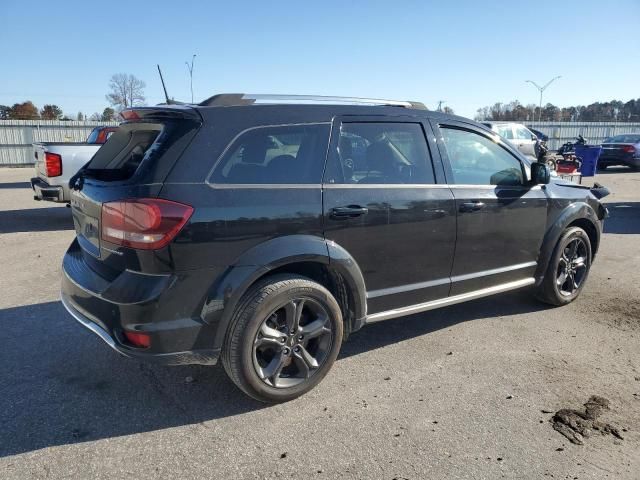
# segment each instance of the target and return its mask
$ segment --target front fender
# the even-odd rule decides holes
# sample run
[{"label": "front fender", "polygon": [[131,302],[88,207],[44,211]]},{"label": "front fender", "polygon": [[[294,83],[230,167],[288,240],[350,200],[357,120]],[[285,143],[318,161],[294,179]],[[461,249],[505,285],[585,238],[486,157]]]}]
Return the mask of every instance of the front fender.
[{"label": "front fender", "polygon": [[361,273],[355,262],[346,251],[332,242],[328,242],[323,238],[310,235],[290,235],[271,239],[248,250],[214,282],[209,291],[201,312],[201,317],[204,322],[215,326],[214,348],[221,348],[234,311],[238,303],[244,294],[258,279],[271,271],[284,266],[304,262],[317,263],[326,266],[330,271],[339,273],[346,283],[346,288],[351,289],[355,298],[353,308],[355,317],[354,326],[360,324],[366,315],[366,301],[364,283]]},{"label": "front fender", "polygon": [[597,233],[599,239],[601,230],[599,218],[592,206],[585,202],[576,202],[566,206],[555,219],[552,224],[548,227],[542,243],[538,260],[538,266],[535,276],[537,286],[541,283],[543,279],[557,243],[564,230],[571,224],[577,220],[586,220],[592,223]]}]

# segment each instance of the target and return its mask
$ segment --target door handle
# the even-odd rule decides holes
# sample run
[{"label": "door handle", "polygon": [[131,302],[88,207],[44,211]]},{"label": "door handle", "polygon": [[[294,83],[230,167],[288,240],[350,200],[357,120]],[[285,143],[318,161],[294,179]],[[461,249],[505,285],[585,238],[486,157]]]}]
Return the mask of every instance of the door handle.
[{"label": "door handle", "polygon": [[485,207],[485,203],[478,201],[474,201],[472,202],[466,202],[461,204],[459,208],[460,213],[461,212],[471,212],[480,210],[484,208]]},{"label": "door handle", "polygon": [[353,218],[364,215],[368,213],[368,208],[357,205],[348,205],[350,206],[336,207],[332,208],[330,214],[331,217],[339,219]]}]

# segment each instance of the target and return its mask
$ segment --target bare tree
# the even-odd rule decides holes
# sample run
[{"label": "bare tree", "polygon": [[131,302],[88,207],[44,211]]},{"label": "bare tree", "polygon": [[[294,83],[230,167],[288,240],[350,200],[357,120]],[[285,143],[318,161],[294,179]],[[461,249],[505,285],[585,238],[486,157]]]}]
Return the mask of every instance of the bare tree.
[{"label": "bare tree", "polygon": [[130,107],[144,104],[145,98],[144,94],[145,82],[130,74],[119,73],[112,76],[110,80],[109,87],[111,91],[105,97],[116,109],[121,110]]}]

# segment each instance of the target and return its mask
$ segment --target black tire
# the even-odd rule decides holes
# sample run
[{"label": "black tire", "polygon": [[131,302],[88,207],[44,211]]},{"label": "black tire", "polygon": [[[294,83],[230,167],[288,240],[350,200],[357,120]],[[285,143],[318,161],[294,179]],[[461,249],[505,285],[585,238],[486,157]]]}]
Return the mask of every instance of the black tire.
[{"label": "black tire", "polygon": [[[566,305],[577,298],[585,284],[590,270],[592,255],[591,245],[588,235],[581,227],[569,227],[562,234],[555,248],[543,280],[536,295],[540,301],[557,306]],[[575,252],[571,250],[576,246]]]},{"label": "black tire", "polygon": [[[290,275],[277,275],[258,282],[241,299],[233,315],[222,353],[222,362],[229,377],[246,394],[259,401],[270,403],[286,402],[304,394],[316,386],[329,371],[339,352],[343,337],[343,321],[340,307],[331,293],[323,286],[305,277]],[[292,334],[290,320],[295,321],[296,331]],[[303,339],[305,331],[309,333],[307,339]]]},{"label": "black tire", "polygon": [[598,165],[597,168],[598,171],[603,171],[607,169],[608,165]]}]

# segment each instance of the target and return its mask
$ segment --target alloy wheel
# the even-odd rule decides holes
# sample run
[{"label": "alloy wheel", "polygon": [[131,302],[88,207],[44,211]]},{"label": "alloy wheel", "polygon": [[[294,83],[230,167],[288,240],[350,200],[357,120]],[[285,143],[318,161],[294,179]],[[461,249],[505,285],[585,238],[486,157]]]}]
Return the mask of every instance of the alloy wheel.
[{"label": "alloy wheel", "polygon": [[295,386],[303,382],[315,374],[327,359],[331,350],[333,339],[332,324],[327,310],[318,302],[310,298],[296,298],[278,307],[262,322],[253,342],[253,365],[260,379],[268,385],[277,388],[286,388]]},{"label": "alloy wheel", "polygon": [[579,238],[573,238],[563,249],[562,254],[559,260],[556,275],[556,284],[561,295],[566,296],[572,296],[580,287],[587,274],[588,250],[587,246],[583,239]]}]

